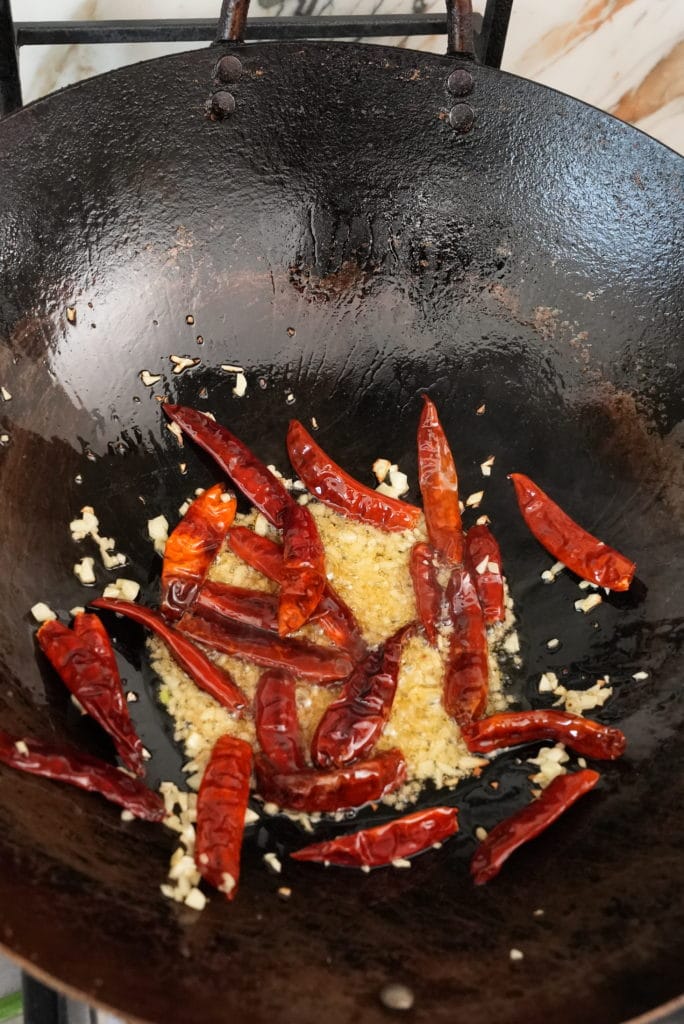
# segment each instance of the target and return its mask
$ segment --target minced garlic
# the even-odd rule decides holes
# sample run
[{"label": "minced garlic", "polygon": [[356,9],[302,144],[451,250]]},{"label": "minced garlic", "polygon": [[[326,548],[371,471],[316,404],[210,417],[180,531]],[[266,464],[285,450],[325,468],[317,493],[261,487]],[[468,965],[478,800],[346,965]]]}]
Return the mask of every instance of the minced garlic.
[{"label": "minced garlic", "polygon": [[[416,541],[427,539],[423,520],[416,529],[393,533],[348,520],[315,500],[309,504],[324,546],[328,576],[354,614],[370,647],[379,644],[416,617],[415,597],[409,570],[410,552]],[[399,809],[416,799],[425,783],[452,787],[467,776],[479,771],[490,762],[469,752],[456,722],[445,713],[442,701],[443,676],[449,645],[446,634],[433,649],[419,633],[405,643],[392,713],[377,749],[399,746],[407,759],[409,779],[401,790],[384,798],[384,802]],[[180,670],[158,638],[148,640],[153,667],[164,682],[164,704],[175,720],[175,738],[185,744],[189,788],[197,789],[215,741],[226,732],[256,745],[255,727],[251,716],[235,717],[204,693]],[[340,687],[300,683],[297,688],[297,705],[305,748],[309,750],[313,734],[327,705],[340,693]],[[226,547],[211,567],[208,578],[274,594],[278,586],[251,568]],[[252,698],[263,670],[253,663],[233,657],[212,655],[219,664],[228,669],[248,697]],[[489,713],[507,708],[498,662],[493,652],[490,657],[490,680]],[[489,631],[492,645],[501,645],[514,628],[514,616],[508,607],[506,622]],[[261,514],[238,515],[235,523],[271,533],[272,529]],[[315,624],[305,627],[300,634],[316,643],[330,644],[319,626]],[[290,814],[309,832],[320,816]],[[279,813],[276,805],[263,804],[265,815]]]}]

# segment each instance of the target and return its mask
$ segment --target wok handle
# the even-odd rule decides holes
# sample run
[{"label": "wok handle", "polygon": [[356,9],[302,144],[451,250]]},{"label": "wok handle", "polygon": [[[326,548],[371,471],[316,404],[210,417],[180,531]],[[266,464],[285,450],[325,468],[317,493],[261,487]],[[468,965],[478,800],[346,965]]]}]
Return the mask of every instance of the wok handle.
[{"label": "wok handle", "polygon": [[249,0],[222,0],[221,10],[215,43],[230,42],[240,44],[244,42],[245,28],[249,7]]},{"label": "wok handle", "polygon": [[447,54],[474,57],[474,38],[472,0],[446,0],[447,22]]}]

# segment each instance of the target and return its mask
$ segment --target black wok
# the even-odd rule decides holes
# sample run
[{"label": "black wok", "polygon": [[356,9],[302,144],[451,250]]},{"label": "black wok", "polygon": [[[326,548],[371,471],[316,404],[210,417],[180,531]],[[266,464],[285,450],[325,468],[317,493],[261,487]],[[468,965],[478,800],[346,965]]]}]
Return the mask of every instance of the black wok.
[{"label": "black wok", "polygon": [[[577,682],[609,673],[616,693],[597,717],[625,728],[628,756],[602,768],[601,787],[483,889],[473,889],[466,870],[477,824],[488,826],[528,799],[528,767],[509,754],[457,792],[462,824],[457,841],[417,861],[411,871],[355,875],[285,864],[293,898],[283,903],[260,857],[266,847],[284,853],[302,840],[292,825],[263,827],[246,843],[242,890],[233,906],[214,898],[201,917],[159,897],[174,838],[159,827],[126,823],[99,798],[0,769],[0,940],[30,971],[145,1022],[374,1022],[388,1019],[377,993],[387,980],[403,980],[416,992],[413,1021],[616,1023],[676,996],[682,987],[682,803],[684,787],[680,666],[683,478],[681,448],[682,164],[673,153],[622,123],[555,92],[485,67],[472,66],[474,127],[463,135],[446,84],[455,59],[375,46],[293,43],[245,46],[233,117],[215,122],[204,113],[217,52],[192,52],[121,70],[37,102],[0,125],[0,382],[13,397],[0,405],[0,521],[0,721],[7,730],[71,741],[107,757],[113,753],[100,733],[77,713],[35,651],[29,607],[41,598],[63,613],[88,599],[71,570],[84,551],[72,542],[67,522],[89,503],[131,561],[126,571],[153,601],[159,565],[146,536],[146,519],[163,511],[171,520],[191,490],[216,478],[209,463],[166,431],[157,397],[164,395],[213,411],[268,460],[285,466],[284,437],[288,417],[317,418],[321,443],[365,480],[378,454],[397,459],[415,484],[414,433],[422,388],[435,396],[454,447],[466,495],[482,486],[479,463],[492,452],[497,459],[482,506],[494,523],[519,613],[524,663],[512,683],[521,703],[539,703],[538,674],[549,667]],[[573,612],[577,581],[565,577],[544,588],[538,575],[550,562],[520,521],[505,474],[513,468],[534,475],[584,524],[636,559],[644,586],[585,617]],[[113,622],[124,675],[142,699],[132,707],[152,759],[151,780],[181,777],[170,722],[158,708],[139,630]],[[237,399],[222,362],[246,366],[249,393]],[[173,377],[169,354],[198,356],[202,364]],[[165,374],[153,389],[141,384],[142,369]],[[544,644],[553,635],[564,641],[553,655]]]}]

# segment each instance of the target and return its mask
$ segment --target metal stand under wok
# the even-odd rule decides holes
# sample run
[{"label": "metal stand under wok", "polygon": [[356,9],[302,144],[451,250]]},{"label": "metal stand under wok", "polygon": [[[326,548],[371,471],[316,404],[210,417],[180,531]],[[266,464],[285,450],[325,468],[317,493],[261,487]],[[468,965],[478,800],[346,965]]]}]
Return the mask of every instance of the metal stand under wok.
[{"label": "metal stand under wok", "polygon": [[[19,51],[23,46],[124,43],[227,41],[240,36],[230,36],[226,12],[246,20],[248,4],[224,4],[218,30],[215,19],[172,19],[152,20],[13,22],[10,0],[0,0],[0,118],[22,107],[19,67]],[[447,34],[448,28],[446,14],[385,14],[329,16],[301,15],[286,17],[260,17],[249,20],[244,34],[247,40],[350,39]],[[450,23],[458,26],[461,38],[470,35],[471,45],[460,49],[461,53],[470,53],[481,63],[498,68],[501,63],[513,0],[487,0],[484,15],[473,14],[471,0],[455,0],[449,7],[455,13]]]}]

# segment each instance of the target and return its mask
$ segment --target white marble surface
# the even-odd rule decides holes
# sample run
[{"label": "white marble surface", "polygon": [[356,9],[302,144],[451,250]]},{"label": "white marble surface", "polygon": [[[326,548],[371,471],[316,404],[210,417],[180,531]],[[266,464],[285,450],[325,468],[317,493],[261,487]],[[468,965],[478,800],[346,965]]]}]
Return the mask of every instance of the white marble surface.
[{"label": "white marble surface", "polygon": [[[503,68],[561,90],[629,121],[684,154],[684,0],[515,0]],[[30,47],[22,50],[21,67],[24,95],[27,101],[75,81],[118,66],[170,52],[192,48],[188,45],[133,44],[113,46]],[[143,4],[134,0],[12,0],[15,20],[30,20],[201,17],[217,17],[221,0],[148,0]],[[277,14],[424,11],[443,10],[443,0],[251,0],[254,17]],[[443,36],[384,41],[437,51],[444,48]],[[475,0],[474,8],[481,11],[485,0]]]}]

